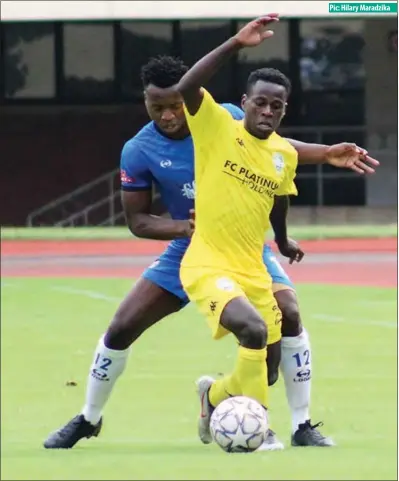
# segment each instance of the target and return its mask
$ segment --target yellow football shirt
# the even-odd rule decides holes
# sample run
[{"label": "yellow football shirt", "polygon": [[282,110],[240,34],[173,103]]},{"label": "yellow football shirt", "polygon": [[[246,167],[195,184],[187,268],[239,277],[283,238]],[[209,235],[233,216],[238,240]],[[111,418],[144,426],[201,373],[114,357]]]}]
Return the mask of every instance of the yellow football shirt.
[{"label": "yellow football shirt", "polygon": [[270,226],[269,217],[273,204],[275,195],[297,195],[294,180],[297,164],[297,152],[288,142],[274,132],[267,140],[261,140],[249,134],[245,129],[242,121],[234,120],[229,112],[214,101],[210,94],[204,89],[204,98],[198,111],[193,117],[185,110],[194,145],[196,194],[195,203],[196,220],[195,231],[183,262],[186,267],[212,267],[245,274],[265,270],[262,258],[265,235]]}]

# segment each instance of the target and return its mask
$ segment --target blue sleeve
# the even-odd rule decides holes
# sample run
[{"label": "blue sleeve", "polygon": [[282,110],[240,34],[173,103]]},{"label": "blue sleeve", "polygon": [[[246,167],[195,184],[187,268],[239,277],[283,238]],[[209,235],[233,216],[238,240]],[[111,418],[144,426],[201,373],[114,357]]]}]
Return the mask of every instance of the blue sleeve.
[{"label": "blue sleeve", "polygon": [[137,142],[130,140],[124,146],[121,153],[120,170],[121,188],[125,191],[152,190],[153,177],[151,172],[148,168],[146,156],[139,147]]},{"label": "blue sleeve", "polygon": [[233,104],[229,103],[223,103],[225,104],[221,104],[232,116],[235,120],[242,120],[244,117],[244,113],[241,108],[240,108]]}]

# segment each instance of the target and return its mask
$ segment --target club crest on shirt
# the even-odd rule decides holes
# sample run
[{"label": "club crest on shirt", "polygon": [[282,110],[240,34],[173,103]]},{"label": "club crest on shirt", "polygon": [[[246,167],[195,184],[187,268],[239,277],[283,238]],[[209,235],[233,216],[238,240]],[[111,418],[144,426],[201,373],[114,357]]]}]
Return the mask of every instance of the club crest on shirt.
[{"label": "club crest on shirt", "polygon": [[183,196],[187,198],[192,200],[195,199],[195,181],[191,182],[193,183],[185,183],[182,187],[181,191]]},{"label": "club crest on shirt", "polygon": [[274,152],[276,153],[273,153],[272,158],[273,163],[277,172],[277,173],[281,174],[283,170],[285,165],[284,158],[282,154],[278,152]]},{"label": "club crest on shirt", "polygon": [[224,291],[233,291],[234,289],[234,283],[231,279],[226,277],[222,277],[222,278],[217,279],[216,284],[217,288]]}]

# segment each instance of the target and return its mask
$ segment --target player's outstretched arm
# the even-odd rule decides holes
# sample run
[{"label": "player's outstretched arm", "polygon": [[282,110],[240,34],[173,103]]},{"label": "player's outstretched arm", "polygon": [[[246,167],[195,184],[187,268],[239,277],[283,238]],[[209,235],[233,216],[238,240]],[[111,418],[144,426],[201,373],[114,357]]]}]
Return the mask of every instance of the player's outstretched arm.
[{"label": "player's outstretched arm", "polygon": [[298,164],[320,164],[327,163],[336,167],[350,169],[362,174],[371,174],[375,172],[374,167],[378,166],[379,162],[370,156],[366,150],[352,143],[345,143],[335,144],[331,146],[319,144],[306,143],[287,138],[286,140],[298,151]]},{"label": "player's outstretched arm", "polygon": [[300,248],[297,242],[289,238],[287,232],[287,216],[289,208],[289,197],[285,195],[274,197],[274,204],[270,216],[270,221],[274,232],[276,245],[282,255],[289,258],[291,264],[295,261],[300,262],[304,256],[304,252]]},{"label": "player's outstretched arm", "polygon": [[122,191],[122,203],[126,221],[131,232],[136,236],[142,238],[158,240],[172,240],[177,238],[188,237],[192,235],[194,227],[194,220],[175,220],[168,218],[159,217],[151,214],[152,200],[152,190],[141,190],[139,191]]},{"label": "player's outstretched arm", "polygon": [[250,47],[259,45],[264,40],[272,36],[274,32],[265,28],[270,24],[278,20],[278,14],[270,14],[259,18],[249,23],[234,36],[199,60],[182,78],[178,84],[177,88],[184,98],[185,105],[188,111],[191,115],[195,115],[201,106],[203,95],[201,88],[224,64],[233,55],[241,49],[245,47]]}]

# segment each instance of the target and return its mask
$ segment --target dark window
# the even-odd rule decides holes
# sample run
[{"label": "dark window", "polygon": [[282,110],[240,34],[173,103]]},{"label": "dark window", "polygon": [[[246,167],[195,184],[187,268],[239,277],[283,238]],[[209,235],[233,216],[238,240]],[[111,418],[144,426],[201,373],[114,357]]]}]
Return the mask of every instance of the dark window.
[{"label": "dark window", "polygon": [[317,205],[317,181],[316,177],[308,177],[304,178],[298,177],[294,180],[298,190],[298,196],[292,196],[290,199],[291,205],[298,206]]},{"label": "dark window", "polygon": [[366,133],[365,128],[353,128],[341,129],[337,127],[332,133],[327,131],[322,133],[322,138],[321,142],[325,144],[331,145],[337,143],[344,142],[348,142],[355,143],[360,146],[366,146]]},{"label": "dark window", "polygon": [[346,125],[346,126],[363,124],[365,120],[365,95],[364,90],[348,91],[341,90],[333,92],[323,91],[307,91],[302,93],[302,106],[300,114],[300,121],[301,125],[317,125],[321,126]]},{"label": "dark window", "polygon": [[[190,67],[201,58],[226,40],[231,36],[231,23],[226,21],[181,21],[181,46],[180,44],[181,55],[184,60]],[[218,101],[231,101],[233,92],[233,63],[230,61],[216,73],[216,74],[205,86]]]},{"label": "dark window", "polygon": [[300,24],[301,46],[300,71],[301,83],[303,91],[299,122],[303,125],[357,125],[365,122],[364,105],[365,68],[363,58],[364,50],[364,41],[363,37],[364,21],[360,19],[339,20],[335,19],[323,19],[318,20],[302,20]]},{"label": "dark window", "polygon": [[[289,56],[289,30],[287,21],[280,21],[278,25],[274,28],[275,33],[273,37],[269,39],[258,47],[242,49],[239,53],[237,70],[239,90],[241,94],[245,91],[247,79],[250,73],[254,70],[265,67],[272,67],[281,70],[284,74],[289,75],[289,68],[288,64]],[[243,21],[238,23],[238,29],[244,27],[247,22]]]},{"label": "dark window", "polygon": [[302,20],[300,24],[301,44],[301,79],[303,90],[309,90],[360,89],[364,87],[365,79],[365,71],[363,57],[364,40],[363,35],[364,23],[363,19],[339,20],[334,19],[330,20],[324,19],[322,20]]},{"label": "dark window", "polygon": [[143,65],[148,62],[150,57],[158,55],[170,55],[172,51],[173,33],[172,22],[121,22],[121,73],[122,91],[123,95],[129,98],[140,96],[142,95],[142,86],[140,76],[140,70]]},{"label": "dark window", "polygon": [[54,28],[53,23],[12,23],[3,25],[5,42],[4,49],[5,56],[4,60],[5,68],[5,98],[16,99],[29,99],[52,98],[55,94]]},{"label": "dark window", "polygon": [[323,204],[327,206],[360,206],[365,205],[366,195],[366,184],[365,177],[354,174],[348,174],[342,177],[335,177],[331,178],[326,175],[323,179]]},{"label": "dark window", "polygon": [[69,98],[97,99],[112,98],[114,83],[114,61],[113,28],[111,23],[90,23],[80,22],[78,23],[66,23],[63,30],[64,42],[64,95]]}]

